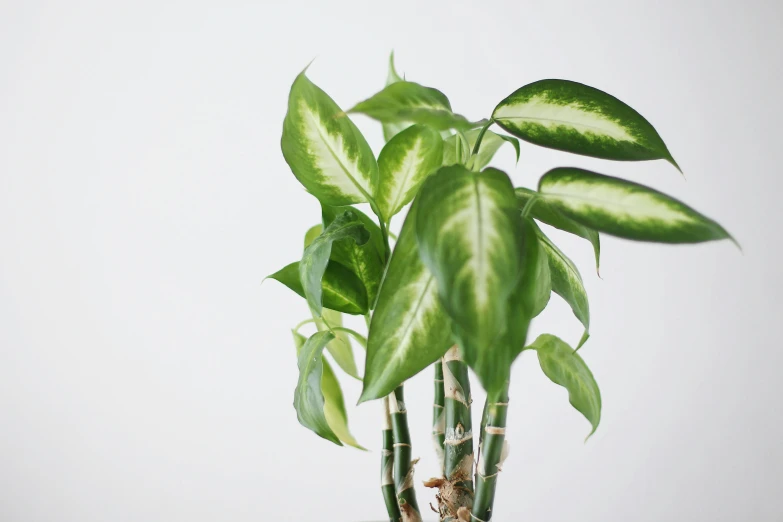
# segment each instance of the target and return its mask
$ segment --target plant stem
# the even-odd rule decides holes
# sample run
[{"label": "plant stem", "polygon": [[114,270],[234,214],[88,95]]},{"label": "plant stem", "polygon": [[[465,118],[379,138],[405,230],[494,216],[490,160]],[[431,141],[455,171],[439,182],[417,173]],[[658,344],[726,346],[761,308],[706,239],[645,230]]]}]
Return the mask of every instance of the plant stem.
[{"label": "plant stem", "polygon": [[508,405],[508,381],[498,397],[497,402],[491,402],[489,398],[485,406],[484,417],[481,428],[481,440],[476,470],[476,492],[472,516],[474,520],[481,522],[487,522],[491,520],[497,479],[508,451],[505,435]]},{"label": "plant stem", "polygon": [[393,476],[394,452],[394,438],[391,421],[390,412],[389,397],[384,397],[384,422],[382,434],[381,473],[381,487],[390,522],[400,522],[401,518],[401,514],[397,501]]},{"label": "plant stem", "polygon": [[407,412],[404,400],[404,387],[400,384],[389,397],[391,421],[394,438],[394,481],[397,499],[403,522],[421,522],[421,517],[413,484],[414,467],[417,461],[412,460],[412,450],[407,418]]},{"label": "plant stem", "polygon": [[487,122],[481,129],[478,135],[472,151],[472,155],[477,155],[480,149],[481,143],[486,132],[489,128],[494,122],[494,121],[491,117]]},{"label": "plant stem", "polygon": [[444,386],[442,361],[438,360],[434,365],[435,370],[434,385],[434,392],[433,415],[432,438],[440,466],[441,474],[445,474],[444,461],[445,424],[444,401]]},{"label": "plant stem", "polygon": [[467,365],[462,359],[456,345],[447,352],[442,361],[444,381],[444,407],[445,425],[444,466],[446,486],[441,488],[441,520],[457,520],[459,508],[471,509],[473,502],[473,439],[471,415],[471,392]]}]

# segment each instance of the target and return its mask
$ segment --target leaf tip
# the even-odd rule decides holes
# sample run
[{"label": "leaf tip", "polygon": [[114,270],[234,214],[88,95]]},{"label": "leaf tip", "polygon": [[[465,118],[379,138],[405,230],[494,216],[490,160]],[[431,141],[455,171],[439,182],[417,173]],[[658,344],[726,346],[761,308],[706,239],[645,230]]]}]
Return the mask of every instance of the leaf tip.
[{"label": "leaf tip", "polygon": [[585,344],[590,337],[590,334],[588,330],[585,330],[577,346],[574,350],[574,353],[577,353],[581,347]]}]

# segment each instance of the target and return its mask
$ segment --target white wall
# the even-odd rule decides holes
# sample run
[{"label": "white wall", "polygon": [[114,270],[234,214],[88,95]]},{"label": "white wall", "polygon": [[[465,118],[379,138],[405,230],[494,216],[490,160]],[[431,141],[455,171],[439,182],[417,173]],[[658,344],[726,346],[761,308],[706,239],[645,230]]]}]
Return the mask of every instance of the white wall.
[{"label": "white wall", "polygon": [[[603,239],[602,281],[593,274],[588,243],[555,233],[581,268],[591,300],[594,336],[581,352],[599,380],[605,401],[602,425],[587,445],[588,423],[567,404],[566,392],[543,377],[533,356],[515,365],[509,435],[513,451],[499,483],[497,521],[770,521],[783,519],[779,495],[783,475],[780,324],[781,140],[781,3],[769,1],[675,2],[411,2],[55,2],[7,0],[0,5],[0,520],[7,522],[237,521],[278,520],[351,522],[384,518],[378,483],[379,405],[369,404],[350,410],[353,430],[373,453],[335,447],[300,427],[291,404],[297,371],[289,329],[307,314],[306,305],[283,287],[261,279],[300,255],[302,233],[319,218],[318,206],[289,172],[278,147],[288,88],[295,75],[316,55],[308,75],[345,107],[377,91],[385,81],[387,53],[393,48],[406,77],[445,90],[457,110],[474,118],[487,116],[496,102],[526,82],[549,77],[569,78],[601,88],[634,106],[656,126],[685,172],[687,182],[666,162],[620,163],[593,160],[524,145],[518,169],[509,148],[496,160],[520,184],[534,187],[538,176],[555,165],[576,165],[646,183],[678,196],[725,225],[743,244],[743,255],[729,243],[670,247]],[[407,388],[419,479],[435,474],[429,434],[430,374],[426,371]],[[557,299],[534,328],[577,340],[580,326],[563,303]],[[377,152],[382,139],[375,123],[357,118]],[[345,383],[351,404],[360,391],[356,383]],[[420,488],[422,506],[432,498]]]}]

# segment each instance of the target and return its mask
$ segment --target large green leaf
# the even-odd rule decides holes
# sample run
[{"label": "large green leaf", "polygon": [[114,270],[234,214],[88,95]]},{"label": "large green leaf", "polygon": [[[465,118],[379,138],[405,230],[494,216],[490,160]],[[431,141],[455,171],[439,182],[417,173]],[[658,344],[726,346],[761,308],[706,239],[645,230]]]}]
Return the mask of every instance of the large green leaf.
[{"label": "large green leaf", "polygon": [[291,88],[281,142],[282,152],[293,173],[306,189],[324,203],[337,206],[369,201],[377,183],[378,172],[375,158],[368,144],[358,129],[327,94],[309,80],[303,72],[296,79]]},{"label": "large green leaf", "polygon": [[[321,282],[323,301],[323,306],[330,309],[354,315],[363,315],[369,311],[365,288],[359,279],[348,269],[336,262],[332,262],[327,265]],[[293,262],[268,277],[278,281],[292,290],[300,296],[305,297],[305,293],[300,279],[299,262]]]},{"label": "large green leaf", "polygon": [[574,314],[584,326],[585,332],[582,343],[587,340],[590,322],[589,305],[587,296],[580,273],[574,263],[536,226],[540,241],[548,257],[551,277],[552,290],[563,298],[570,306]]},{"label": "large green leaf", "polygon": [[696,211],[682,202],[646,186],[576,168],[557,168],[546,173],[539,182],[539,191],[547,201],[571,218],[584,225],[604,233],[635,240],[669,243],[694,243],[724,239],[733,239],[721,225]]},{"label": "large green leaf", "polygon": [[438,132],[424,125],[414,125],[393,137],[382,150],[378,158],[379,172],[379,181],[375,199],[383,219],[387,222],[407,204],[411,201],[428,175],[441,166],[443,151],[443,140]]},{"label": "large green leaf", "polygon": [[322,389],[323,361],[322,354],[324,348],[333,338],[333,334],[329,332],[318,332],[309,338],[298,351],[298,360],[299,376],[294,395],[294,406],[300,423],[320,436],[341,446],[342,443],[331,427],[325,415],[325,399]]},{"label": "large green leaf", "polygon": [[616,160],[644,160],[665,159],[678,168],[662,139],[650,123],[633,109],[613,96],[594,88],[572,81],[549,79],[529,84],[519,89],[498,104],[491,117],[506,131],[526,141],[546,147],[593,157]]},{"label": "large green leaf", "polygon": [[520,276],[521,222],[512,185],[506,174],[492,168],[480,173],[474,173],[462,166],[443,167],[423,184],[419,198],[419,208],[426,213],[426,219],[417,219],[417,237],[422,260],[434,275],[442,302],[453,323],[465,360],[473,369],[488,392],[504,384],[508,376],[511,348],[501,341],[507,329],[508,300]]},{"label": "large green leaf", "polygon": [[599,388],[591,372],[581,357],[567,344],[553,335],[546,334],[540,336],[528,348],[536,350],[541,367],[546,376],[555,383],[566,388],[569,395],[569,401],[575,409],[582,413],[592,425],[592,429],[588,437],[593,434],[599,425],[601,414],[601,397]]},{"label": "large green leaf", "polygon": [[432,275],[420,259],[415,231],[416,211],[418,205],[415,201],[404,223],[383,281],[369,330],[363,392],[359,401],[381,398],[392,392],[396,387],[440,358],[452,344],[450,322],[438,299],[437,286]]},{"label": "large green leaf", "polygon": [[524,211],[527,209],[528,215],[543,223],[586,239],[592,244],[594,252],[597,270],[599,269],[600,261],[600,240],[598,232],[575,221],[563,214],[550,204],[537,192],[523,187],[517,187],[515,191],[519,204],[520,210]]},{"label": "large green leaf", "polygon": [[[408,127],[412,125],[412,122],[391,122],[382,124],[384,139],[388,142],[397,134]],[[404,80],[396,71],[394,60],[394,53],[392,52],[389,58],[389,66],[387,75],[386,86]]]},{"label": "large green leaf", "polygon": [[452,112],[449,100],[443,93],[436,89],[423,86],[417,83],[402,80],[389,84],[381,91],[354,106],[349,112],[364,114],[383,123],[418,123],[425,124],[437,130],[456,129],[466,130],[480,125],[484,122],[470,122],[463,116]]},{"label": "large green leaf", "polygon": [[369,239],[369,233],[364,226],[354,211],[348,210],[336,218],[304,251],[302,259],[299,265],[299,272],[305,296],[311,309],[316,316],[320,316],[322,308],[322,285],[321,281],[328,264],[334,242],[344,240],[352,240],[359,245],[365,244]]},{"label": "large green leaf", "polygon": [[[356,440],[349,430],[346,410],[343,393],[338,380],[328,361],[323,359],[323,371],[321,381],[321,389],[324,399],[324,415],[329,426],[337,437],[344,443],[359,449],[366,450]],[[307,339],[302,335],[294,330],[293,335],[298,357]],[[336,339],[330,342],[329,344],[334,343]]]},{"label": "large green leaf", "polygon": [[[519,160],[520,152],[520,148],[519,141],[515,138],[495,133],[488,130],[483,136],[479,150],[471,165],[472,170],[479,171],[488,165],[501,146],[505,143],[510,143],[515,149],[517,160]],[[444,139],[443,160],[442,164],[445,166],[457,164],[465,162],[460,150],[460,134],[455,134]],[[475,145],[480,129],[472,129],[463,133],[464,137],[467,138],[468,154],[472,151]]]},{"label": "large green leaf", "polygon": [[374,221],[359,210],[352,207],[332,207],[322,204],[322,217],[324,226],[328,227],[341,215],[348,211],[355,215],[359,221],[369,233],[371,239],[362,245],[352,241],[338,241],[333,243],[330,257],[330,261],[336,261],[347,267],[361,280],[367,291],[368,302],[371,308],[375,301],[383,272],[383,263],[382,258],[384,250],[384,240],[380,229]]}]

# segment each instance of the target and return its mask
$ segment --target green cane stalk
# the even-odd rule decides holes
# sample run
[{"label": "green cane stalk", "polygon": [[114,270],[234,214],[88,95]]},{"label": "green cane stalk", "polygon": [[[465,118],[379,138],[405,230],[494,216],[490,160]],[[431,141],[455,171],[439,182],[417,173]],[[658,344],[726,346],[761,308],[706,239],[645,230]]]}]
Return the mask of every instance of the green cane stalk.
[{"label": "green cane stalk", "polygon": [[476,468],[475,481],[476,487],[472,515],[472,520],[479,522],[489,522],[491,519],[498,476],[508,452],[508,446],[505,440],[505,436],[508,407],[508,383],[507,381],[496,403],[486,401],[481,428],[479,453]]},{"label": "green cane stalk", "polygon": [[441,472],[441,474],[445,474],[444,461],[445,423],[444,400],[444,391],[443,368],[441,361],[437,361],[434,365],[435,370],[434,385],[434,392],[433,415],[432,436],[433,444],[435,448]]},{"label": "green cane stalk", "polygon": [[441,360],[444,379],[444,406],[445,426],[444,459],[445,482],[440,488],[440,509],[441,519],[445,521],[455,521],[464,519],[464,511],[473,508],[473,479],[472,475],[474,459],[471,414],[471,397],[468,367],[459,354],[458,348],[454,345]]},{"label": "green cane stalk", "polygon": [[404,400],[404,387],[400,384],[389,397],[392,430],[394,438],[393,451],[393,476],[397,501],[401,515],[402,522],[422,522],[413,482],[414,468],[417,460],[412,460],[412,448],[407,419],[407,412]]},{"label": "green cane stalk", "polygon": [[390,522],[400,522],[401,518],[401,514],[397,501],[393,476],[394,452],[394,437],[390,412],[390,402],[389,397],[384,397],[384,423],[382,433],[381,474],[381,487]]}]

